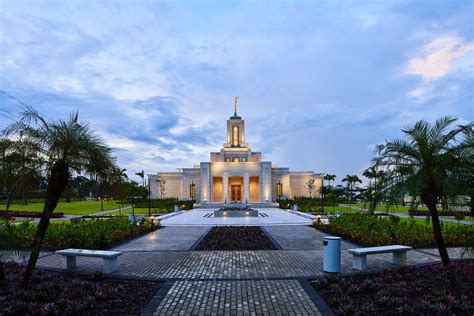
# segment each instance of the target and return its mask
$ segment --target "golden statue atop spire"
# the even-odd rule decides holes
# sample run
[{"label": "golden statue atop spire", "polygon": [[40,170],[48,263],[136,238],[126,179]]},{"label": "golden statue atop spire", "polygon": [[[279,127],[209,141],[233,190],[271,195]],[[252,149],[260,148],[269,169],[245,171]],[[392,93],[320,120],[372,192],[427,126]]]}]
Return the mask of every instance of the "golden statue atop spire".
[{"label": "golden statue atop spire", "polygon": [[238,96],[234,96],[234,115],[237,116],[237,101],[239,97]]}]

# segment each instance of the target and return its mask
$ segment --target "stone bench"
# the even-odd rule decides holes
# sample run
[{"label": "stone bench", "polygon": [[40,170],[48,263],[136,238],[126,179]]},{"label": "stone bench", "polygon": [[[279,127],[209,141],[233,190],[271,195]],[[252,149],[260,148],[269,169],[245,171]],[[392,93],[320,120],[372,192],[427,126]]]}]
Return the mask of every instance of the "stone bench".
[{"label": "stone bench", "polygon": [[102,269],[103,273],[111,273],[117,270],[118,266],[118,258],[123,252],[113,251],[92,250],[82,249],[71,249],[73,248],[56,251],[55,253],[63,256],[63,268],[68,270],[76,268],[76,256],[92,257],[96,257],[103,258],[103,265]]},{"label": "stone bench", "polygon": [[388,246],[372,247],[352,249],[348,249],[348,252],[353,255],[352,268],[361,271],[366,270],[367,266],[367,255],[372,254],[393,253],[393,263],[397,265],[406,265],[407,251],[411,250],[412,247],[401,245],[390,245]]}]

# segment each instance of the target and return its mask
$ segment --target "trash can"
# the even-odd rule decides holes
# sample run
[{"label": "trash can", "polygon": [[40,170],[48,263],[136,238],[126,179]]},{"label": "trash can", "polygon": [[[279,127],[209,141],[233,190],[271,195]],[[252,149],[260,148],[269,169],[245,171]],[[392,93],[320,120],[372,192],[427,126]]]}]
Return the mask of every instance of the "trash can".
[{"label": "trash can", "polygon": [[341,237],[327,236],[329,237],[324,237],[323,266],[323,271],[330,273],[340,273],[341,257]]}]

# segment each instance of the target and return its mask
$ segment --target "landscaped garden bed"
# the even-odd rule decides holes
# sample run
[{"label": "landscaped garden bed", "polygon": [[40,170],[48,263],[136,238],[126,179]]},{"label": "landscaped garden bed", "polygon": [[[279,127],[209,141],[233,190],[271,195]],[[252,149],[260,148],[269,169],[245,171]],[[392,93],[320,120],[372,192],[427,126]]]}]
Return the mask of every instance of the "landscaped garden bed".
[{"label": "landscaped garden bed", "polygon": [[146,305],[164,283],[156,281],[128,280],[105,278],[98,276],[80,276],[39,270],[35,270],[28,289],[24,290],[19,286],[24,272],[24,266],[14,263],[6,263],[6,273],[8,281],[6,288],[0,288],[0,315],[125,315],[137,315]]},{"label": "landscaped garden bed", "polygon": [[[416,247],[436,247],[431,222],[422,221],[413,219],[402,220],[398,217],[392,216],[388,217],[376,216],[372,216],[364,214],[345,214],[336,218],[334,217],[330,218],[328,225],[315,223],[314,227],[327,233],[341,237],[360,245],[369,246],[380,246],[394,244],[401,244]],[[444,239],[447,246],[464,246],[466,240],[471,240],[474,233],[474,227],[470,225],[459,225],[452,223],[445,223],[441,223]]]},{"label": "landscaped garden bed", "polygon": [[348,277],[326,276],[311,283],[337,315],[457,315],[474,315],[474,261],[452,263],[452,280],[449,276],[447,269],[441,265],[425,267],[408,267],[392,270],[388,270],[369,275]]},{"label": "landscaped garden bed", "polygon": [[[52,250],[68,248],[107,249],[131,239],[158,229],[159,227],[156,223],[144,219],[141,223],[136,224],[129,224],[127,217],[115,217],[108,219],[94,219],[90,220],[74,219],[70,221],[56,222],[52,222],[48,227],[42,249],[45,250]],[[38,224],[23,222],[17,225],[6,222],[0,226],[0,247],[5,246],[9,246],[5,249],[15,248],[20,249],[28,249],[33,239]]]},{"label": "landscaped garden bed", "polygon": [[240,227],[229,226],[225,227],[213,227],[199,244],[196,248],[196,250],[277,250],[277,248],[261,229],[260,227]]}]

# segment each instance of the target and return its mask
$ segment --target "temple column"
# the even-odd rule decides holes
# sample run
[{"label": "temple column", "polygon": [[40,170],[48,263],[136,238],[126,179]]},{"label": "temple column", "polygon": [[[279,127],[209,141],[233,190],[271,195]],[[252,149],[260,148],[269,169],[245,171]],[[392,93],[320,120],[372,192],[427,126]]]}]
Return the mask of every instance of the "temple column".
[{"label": "temple column", "polygon": [[225,203],[229,202],[228,199],[228,173],[223,173],[222,177],[223,185],[223,202]]},{"label": "temple column", "polygon": [[205,204],[211,202],[212,198],[212,192],[211,188],[212,184],[212,180],[210,174],[210,163],[206,162],[201,162],[200,167],[201,172],[200,175],[200,188],[201,192],[200,194],[201,202]]},{"label": "temple column", "polygon": [[249,175],[250,174],[246,173],[244,175],[244,197],[243,202],[245,202],[249,203],[250,201],[250,186]]}]

